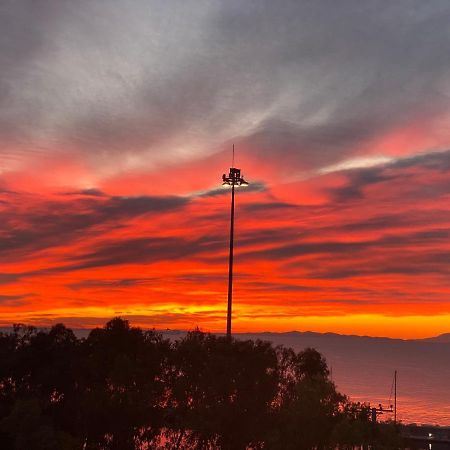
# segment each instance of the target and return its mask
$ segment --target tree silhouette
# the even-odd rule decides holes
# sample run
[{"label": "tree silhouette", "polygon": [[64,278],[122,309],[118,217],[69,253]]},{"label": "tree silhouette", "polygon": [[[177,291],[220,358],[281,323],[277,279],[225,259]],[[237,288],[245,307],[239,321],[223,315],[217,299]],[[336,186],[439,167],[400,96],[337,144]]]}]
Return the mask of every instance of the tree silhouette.
[{"label": "tree silhouette", "polygon": [[184,441],[206,449],[210,444],[225,449],[242,449],[251,444],[254,449],[261,443],[271,415],[271,404],[277,390],[277,359],[275,350],[267,343],[259,341],[240,341],[194,331],[188,334],[186,338],[175,344],[173,357],[175,370],[172,385],[171,404],[181,425],[179,432],[185,436]]},{"label": "tree silhouette", "polygon": [[195,330],[176,341],[169,341],[156,332],[133,327],[125,320],[115,317],[102,328],[96,328],[84,339],[77,339],[73,332],[60,323],[45,331],[17,324],[11,333],[0,333],[0,448],[15,450],[75,450],[212,449],[236,450],[260,448],[278,450],[322,448],[379,442],[389,445],[399,445],[392,430],[370,423],[369,409],[353,404],[338,392],[330,380],[326,361],[316,350],[308,348],[299,353],[283,347],[274,347],[268,342],[221,337]]},{"label": "tree silhouette", "polygon": [[347,400],[346,397],[337,392],[334,385],[328,378],[329,373],[324,358],[315,350],[309,348],[297,354],[289,349],[279,348],[279,356],[282,386],[280,386],[276,419],[276,423],[267,439],[270,448],[277,449],[307,449],[315,447],[324,447],[330,440],[333,429],[340,418],[341,412]]},{"label": "tree silhouette", "polygon": [[138,328],[130,327],[127,321],[117,318],[107,323],[105,328],[92,330],[82,347],[83,355],[80,373],[80,408],[79,427],[83,429],[88,448],[100,446],[121,450],[134,449],[137,442],[151,442],[159,433],[163,423],[163,407],[166,390],[164,379],[170,347],[168,342],[162,339],[160,335],[151,331],[145,332]]}]

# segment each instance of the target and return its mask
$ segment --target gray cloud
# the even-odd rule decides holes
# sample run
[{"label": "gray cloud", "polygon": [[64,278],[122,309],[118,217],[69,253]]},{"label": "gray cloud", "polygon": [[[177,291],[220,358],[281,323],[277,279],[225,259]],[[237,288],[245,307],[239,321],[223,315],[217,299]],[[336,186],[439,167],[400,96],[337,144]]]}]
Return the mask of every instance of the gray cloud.
[{"label": "gray cloud", "polygon": [[390,165],[393,167],[403,169],[401,168],[419,167],[440,172],[445,172],[450,171],[450,150],[444,150],[446,151],[433,152],[402,158],[397,160]]},{"label": "gray cloud", "polygon": [[120,278],[118,279],[89,279],[83,280],[79,282],[69,284],[68,287],[74,290],[90,289],[94,288],[98,288],[102,289],[107,288],[124,288],[136,286],[141,285],[145,285],[150,284],[157,280],[154,278]]},{"label": "gray cloud", "polygon": [[25,294],[17,295],[1,295],[0,293],[0,305],[5,306],[18,306],[23,304],[27,301],[25,300],[34,294],[28,293]]},{"label": "gray cloud", "polygon": [[[377,250],[381,249],[385,252],[394,251],[395,253],[402,249],[405,251],[412,247],[416,249],[420,246],[438,245],[447,241],[450,236],[450,230],[446,229],[430,229],[430,230],[414,232],[394,234],[388,234],[380,238],[365,240],[348,242],[344,241],[322,240],[292,243],[273,246],[269,248],[245,251],[239,255],[240,260],[251,260],[255,259],[272,260],[283,260],[287,261],[293,258],[305,257],[313,255],[318,256],[323,256],[328,255],[329,258],[347,258],[359,256],[366,257],[370,254],[374,254]],[[435,259],[439,263],[435,265],[443,264],[441,259]],[[450,257],[446,258],[450,263]]]},{"label": "gray cloud", "polygon": [[444,227],[448,224],[447,212],[443,210],[432,210],[425,214],[421,211],[408,211],[408,214],[400,213],[385,214],[377,215],[365,219],[342,224],[326,228],[322,228],[318,231],[323,231],[328,232],[333,230],[346,233],[365,232],[383,232],[388,230],[407,229],[413,227],[429,227],[431,223],[433,227],[440,226]]},{"label": "gray cloud", "polygon": [[342,187],[329,189],[328,192],[334,202],[352,202],[352,201],[365,198],[365,188],[371,186],[376,185],[387,184],[392,181],[401,182],[409,192],[404,192],[399,200],[406,202],[412,198],[416,202],[419,198],[423,199],[432,198],[436,199],[450,192],[450,179],[437,180],[429,177],[425,182],[416,177],[418,172],[430,171],[440,174],[450,171],[450,150],[420,154],[412,157],[400,158],[390,163],[380,165],[369,168],[348,170],[343,171],[348,179],[347,184]]},{"label": "gray cloud", "polygon": [[[450,264],[450,257],[448,252],[433,251],[422,255],[410,255],[408,259],[397,255],[390,255],[390,257],[380,262],[362,265],[360,264],[349,267],[329,267],[325,269],[320,268],[310,272],[311,278],[328,279],[339,279],[375,275],[407,275],[414,276],[427,275],[440,276],[443,280],[447,280],[450,275],[450,271],[448,268]],[[400,297],[403,293],[397,292],[395,297]]]},{"label": "gray cloud", "polygon": [[[87,269],[96,267],[111,266],[123,264],[139,264],[181,259],[196,258],[208,261],[212,259],[210,255],[227,249],[228,237],[223,234],[218,235],[208,234],[197,238],[189,239],[178,237],[147,237],[124,239],[118,242],[108,242],[100,244],[90,252],[68,257],[65,261],[69,264],[54,268],[47,269],[42,273],[62,272]],[[243,236],[240,243],[243,247],[262,242],[263,236]],[[31,273],[32,277],[41,272]],[[224,261],[227,259],[221,256],[220,260]],[[286,240],[286,235],[282,238]],[[22,274],[26,276],[31,274]]]},{"label": "gray cloud", "polygon": [[62,195],[71,196],[86,196],[91,197],[89,196],[96,197],[101,197],[106,196],[106,194],[100,190],[95,188],[90,188],[92,189],[84,189],[76,191],[70,191],[62,193]]},{"label": "gray cloud", "polygon": [[[217,249],[218,245],[214,240],[202,238],[197,240],[190,241],[175,237],[151,238],[146,238],[126,239],[121,241],[104,244],[89,253],[73,257],[67,259],[73,263],[62,268],[66,270],[75,270],[114,265],[140,263],[150,263],[159,261],[174,260]],[[224,245],[219,243],[220,247]]]},{"label": "gray cloud", "polygon": [[20,254],[30,256],[30,252],[67,244],[82,237],[86,238],[86,233],[98,233],[110,228],[119,228],[127,225],[127,220],[146,214],[159,214],[169,211],[183,208],[190,200],[184,197],[169,196],[105,197],[91,194],[85,198],[72,199],[68,201],[45,201],[36,203],[28,210],[16,209],[16,199],[10,202],[6,208],[0,212],[0,231],[2,235],[0,242],[0,260],[16,259]]},{"label": "gray cloud", "polygon": [[[193,197],[213,197],[226,195],[230,195],[229,187],[221,187],[202,192],[194,194]],[[267,187],[265,183],[256,181],[246,186],[239,187],[235,188],[238,189],[240,193],[253,192],[262,192],[267,190]]]},{"label": "gray cloud", "polygon": [[241,209],[246,213],[261,213],[266,214],[273,211],[280,212],[287,210],[297,210],[301,208],[299,206],[291,203],[276,201],[272,201],[268,202],[255,202],[247,204],[241,206]]},{"label": "gray cloud", "polygon": [[0,7],[0,63],[0,133],[5,143],[0,151],[6,160],[32,152],[58,153],[62,151],[79,153],[92,164],[118,168],[125,167],[130,155],[145,155],[145,164],[173,162],[174,155],[187,159],[216,151],[233,137],[263,158],[283,157],[290,169],[327,165],[352,153],[356,144],[366,142],[379,134],[418,119],[448,113],[449,61],[447,50],[450,44],[450,6],[446,0],[425,3],[419,0],[370,2],[343,0],[338,8],[329,0],[311,2],[294,0],[247,2],[237,1],[129,1],[5,0]]}]

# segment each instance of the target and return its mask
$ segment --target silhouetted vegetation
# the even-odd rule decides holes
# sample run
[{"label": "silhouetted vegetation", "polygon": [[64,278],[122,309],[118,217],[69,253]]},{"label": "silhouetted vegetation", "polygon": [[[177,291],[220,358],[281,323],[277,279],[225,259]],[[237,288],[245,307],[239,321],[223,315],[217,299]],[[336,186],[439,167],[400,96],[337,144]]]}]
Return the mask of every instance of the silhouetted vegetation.
[{"label": "silhouetted vegetation", "polygon": [[0,448],[22,450],[108,449],[112,450],[145,449],[273,449],[350,448],[355,444],[378,443],[391,448],[398,446],[395,433],[371,423],[368,409],[350,403],[346,397],[338,392],[331,381],[325,360],[315,349],[306,349],[299,353],[261,341],[244,341],[192,331],[179,341],[171,342],[155,332],[129,326],[127,321],[115,317],[101,329],[94,329],[86,339],[78,339],[71,330],[60,324],[46,331],[24,326],[15,326],[12,333],[0,334]]}]

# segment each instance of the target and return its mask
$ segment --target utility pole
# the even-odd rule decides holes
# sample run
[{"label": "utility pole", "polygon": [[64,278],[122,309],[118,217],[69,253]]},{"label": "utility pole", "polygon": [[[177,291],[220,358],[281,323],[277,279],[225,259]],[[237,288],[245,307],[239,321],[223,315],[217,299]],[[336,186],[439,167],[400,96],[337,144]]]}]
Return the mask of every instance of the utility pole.
[{"label": "utility pole", "polygon": [[[397,370],[394,370],[394,377],[393,382],[391,385],[391,389],[389,399],[389,403],[388,407],[384,406],[379,402],[378,407],[371,407],[369,402],[368,407],[370,408],[371,414],[372,422],[377,422],[377,415],[382,415],[388,413],[394,413],[394,425],[398,424],[397,423]],[[392,398],[392,393],[394,393],[394,406],[391,402]]]},{"label": "utility pole", "polygon": [[231,201],[230,224],[229,254],[229,264],[228,285],[227,308],[227,337],[231,337],[232,315],[232,305],[233,283],[233,271],[234,249],[234,221],[235,199],[235,186],[233,182],[231,192]]},{"label": "utility pole", "polygon": [[396,426],[397,420],[397,370],[395,370],[394,375],[394,423]]},{"label": "utility pole", "polygon": [[232,306],[233,284],[233,270],[234,248],[234,227],[235,205],[235,186],[246,186],[248,184],[241,175],[241,170],[234,167],[234,143],[233,146],[233,153],[232,166],[230,169],[228,176],[224,173],[222,177],[223,185],[227,186],[231,186],[231,201],[230,224],[229,260],[228,288],[227,311],[227,337],[231,339],[232,321]]}]

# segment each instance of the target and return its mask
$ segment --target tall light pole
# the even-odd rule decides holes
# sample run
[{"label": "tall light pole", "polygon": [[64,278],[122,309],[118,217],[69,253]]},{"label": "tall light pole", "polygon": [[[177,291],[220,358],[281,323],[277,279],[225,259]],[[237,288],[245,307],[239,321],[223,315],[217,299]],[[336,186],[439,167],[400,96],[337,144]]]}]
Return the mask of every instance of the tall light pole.
[{"label": "tall light pole", "polygon": [[229,264],[228,291],[227,316],[227,337],[231,338],[232,307],[233,281],[233,268],[234,234],[234,223],[235,201],[235,186],[246,186],[248,184],[241,175],[241,170],[234,167],[234,143],[233,146],[233,155],[232,166],[230,169],[228,176],[224,173],[222,179],[224,185],[231,185],[231,203],[230,226]]}]

